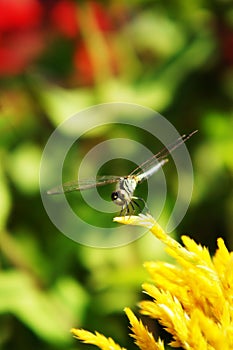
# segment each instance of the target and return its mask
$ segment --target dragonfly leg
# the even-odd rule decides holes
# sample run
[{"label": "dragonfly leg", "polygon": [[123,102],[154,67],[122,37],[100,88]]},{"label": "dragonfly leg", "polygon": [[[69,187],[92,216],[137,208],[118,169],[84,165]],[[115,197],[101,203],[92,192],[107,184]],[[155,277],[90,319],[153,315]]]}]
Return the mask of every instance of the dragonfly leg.
[{"label": "dragonfly leg", "polygon": [[120,212],[120,216],[125,216],[135,214],[136,209],[135,206],[138,208],[139,208],[140,212],[142,212],[143,208],[136,200],[143,202],[144,207],[148,213],[149,211],[149,209],[144,199],[142,198],[133,196],[131,201],[127,205],[123,206]]},{"label": "dragonfly leg", "polygon": [[133,201],[135,200],[130,200],[132,201],[128,204],[128,211],[129,213],[127,214],[130,214],[129,206],[131,206],[132,210],[132,214],[135,214],[135,210],[136,212],[135,208],[134,203],[139,209],[140,207],[137,202]]},{"label": "dragonfly leg", "polygon": [[123,214],[131,216],[132,215],[136,215],[136,207],[139,208],[140,212],[141,212],[143,208],[133,199],[142,200],[144,203],[144,205],[146,205],[145,202],[140,198],[136,197],[132,197],[132,199],[123,210],[125,210],[125,213]]},{"label": "dragonfly leg", "polygon": [[120,216],[124,216],[129,214],[129,205],[126,205],[122,206],[122,208],[120,212]]},{"label": "dragonfly leg", "polygon": [[142,209],[138,203],[134,200],[131,200],[130,204],[131,204],[133,211],[134,213],[135,211],[134,203],[141,211]]},{"label": "dragonfly leg", "polygon": [[130,215],[130,204],[131,206],[133,211],[135,210],[134,205],[133,207],[132,202],[128,203],[128,204],[123,206],[120,212],[120,216],[125,216]]},{"label": "dragonfly leg", "polygon": [[149,209],[146,202],[143,198],[139,197],[132,196],[134,197],[132,197],[134,204],[136,204],[139,209],[140,207],[141,212],[143,209],[135,200],[135,199],[140,201],[143,202],[145,210],[149,213],[150,213]]}]

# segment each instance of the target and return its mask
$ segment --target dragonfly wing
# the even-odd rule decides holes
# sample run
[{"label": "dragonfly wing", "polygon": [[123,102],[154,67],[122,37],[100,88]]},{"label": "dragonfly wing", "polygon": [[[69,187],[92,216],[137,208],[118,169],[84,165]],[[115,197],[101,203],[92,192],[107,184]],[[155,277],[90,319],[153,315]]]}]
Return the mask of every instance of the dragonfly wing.
[{"label": "dragonfly wing", "polygon": [[55,187],[46,192],[48,193],[46,194],[58,194],[76,191],[90,189],[95,187],[107,185],[112,183],[116,183],[121,178],[118,176],[99,176],[101,177],[96,177],[96,179],[83,180],[77,181],[73,181],[65,183],[60,186]]},{"label": "dragonfly wing", "polygon": [[[144,162],[130,173],[130,175],[142,175],[144,171],[145,172],[146,172],[157,164],[159,163],[162,165],[166,163],[167,162],[166,157],[170,154],[177,148],[184,143],[193,135],[198,131],[196,130],[187,135],[183,135],[176,140],[172,143],[165,147],[160,151]],[[162,160],[165,159],[165,162]]]}]

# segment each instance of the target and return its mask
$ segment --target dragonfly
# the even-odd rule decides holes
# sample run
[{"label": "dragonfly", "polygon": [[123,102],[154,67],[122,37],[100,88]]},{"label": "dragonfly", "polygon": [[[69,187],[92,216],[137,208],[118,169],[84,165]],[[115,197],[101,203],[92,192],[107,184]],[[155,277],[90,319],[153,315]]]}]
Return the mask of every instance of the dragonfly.
[{"label": "dragonfly", "polygon": [[102,176],[98,176],[94,179],[73,181],[67,182],[59,186],[53,188],[46,192],[47,194],[52,195],[77,191],[87,190],[92,188],[116,183],[116,187],[111,196],[112,201],[117,205],[121,207],[120,215],[125,214],[129,214],[131,207],[134,212],[135,208],[135,205],[140,208],[139,204],[135,201],[139,200],[142,201],[147,209],[146,202],[142,198],[134,196],[134,192],[138,184],[139,184],[146,180],[160,169],[168,160],[167,156],[194,135],[199,130],[196,130],[186,135],[183,135],[151,157],[137,167],[127,176],[116,176],[112,175]]}]

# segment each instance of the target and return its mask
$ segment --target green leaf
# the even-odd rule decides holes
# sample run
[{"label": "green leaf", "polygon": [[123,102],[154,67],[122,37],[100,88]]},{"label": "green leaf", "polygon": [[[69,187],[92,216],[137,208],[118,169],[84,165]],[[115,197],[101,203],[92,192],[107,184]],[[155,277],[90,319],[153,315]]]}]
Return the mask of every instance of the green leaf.
[{"label": "green leaf", "polygon": [[[4,229],[6,224],[7,219],[9,215],[11,207],[11,198],[9,190],[7,186],[6,180],[4,175],[3,170],[0,165],[0,192],[1,196],[0,205],[0,230]],[[2,155],[0,152],[0,159]]]},{"label": "green leaf", "polygon": [[18,188],[25,193],[30,193],[37,192],[39,188],[39,178],[38,180],[41,155],[41,151],[39,147],[32,143],[22,143],[15,151],[8,155],[7,166],[8,166],[8,170],[13,181]]},{"label": "green leaf", "polygon": [[39,337],[50,343],[57,344],[66,344],[70,343],[71,339],[69,331],[77,322],[77,314],[80,322],[83,309],[87,300],[86,293],[74,282],[69,281],[69,279],[61,280],[58,285],[51,291],[44,290],[35,284],[35,282],[25,273],[14,270],[0,273],[0,313],[12,313],[18,318]]}]

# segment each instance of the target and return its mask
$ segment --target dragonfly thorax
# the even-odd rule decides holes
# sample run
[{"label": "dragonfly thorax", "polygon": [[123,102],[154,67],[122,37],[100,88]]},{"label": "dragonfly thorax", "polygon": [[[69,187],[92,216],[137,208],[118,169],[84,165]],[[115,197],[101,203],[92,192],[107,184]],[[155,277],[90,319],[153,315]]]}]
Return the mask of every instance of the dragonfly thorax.
[{"label": "dragonfly thorax", "polygon": [[124,177],[120,178],[119,183],[118,183],[115,191],[113,192],[112,193],[111,198],[114,203],[122,207],[123,208],[127,207],[130,202],[131,202],[134,191],[137,185],[137,183],[136,178],[132,176],[133,177]]}]

